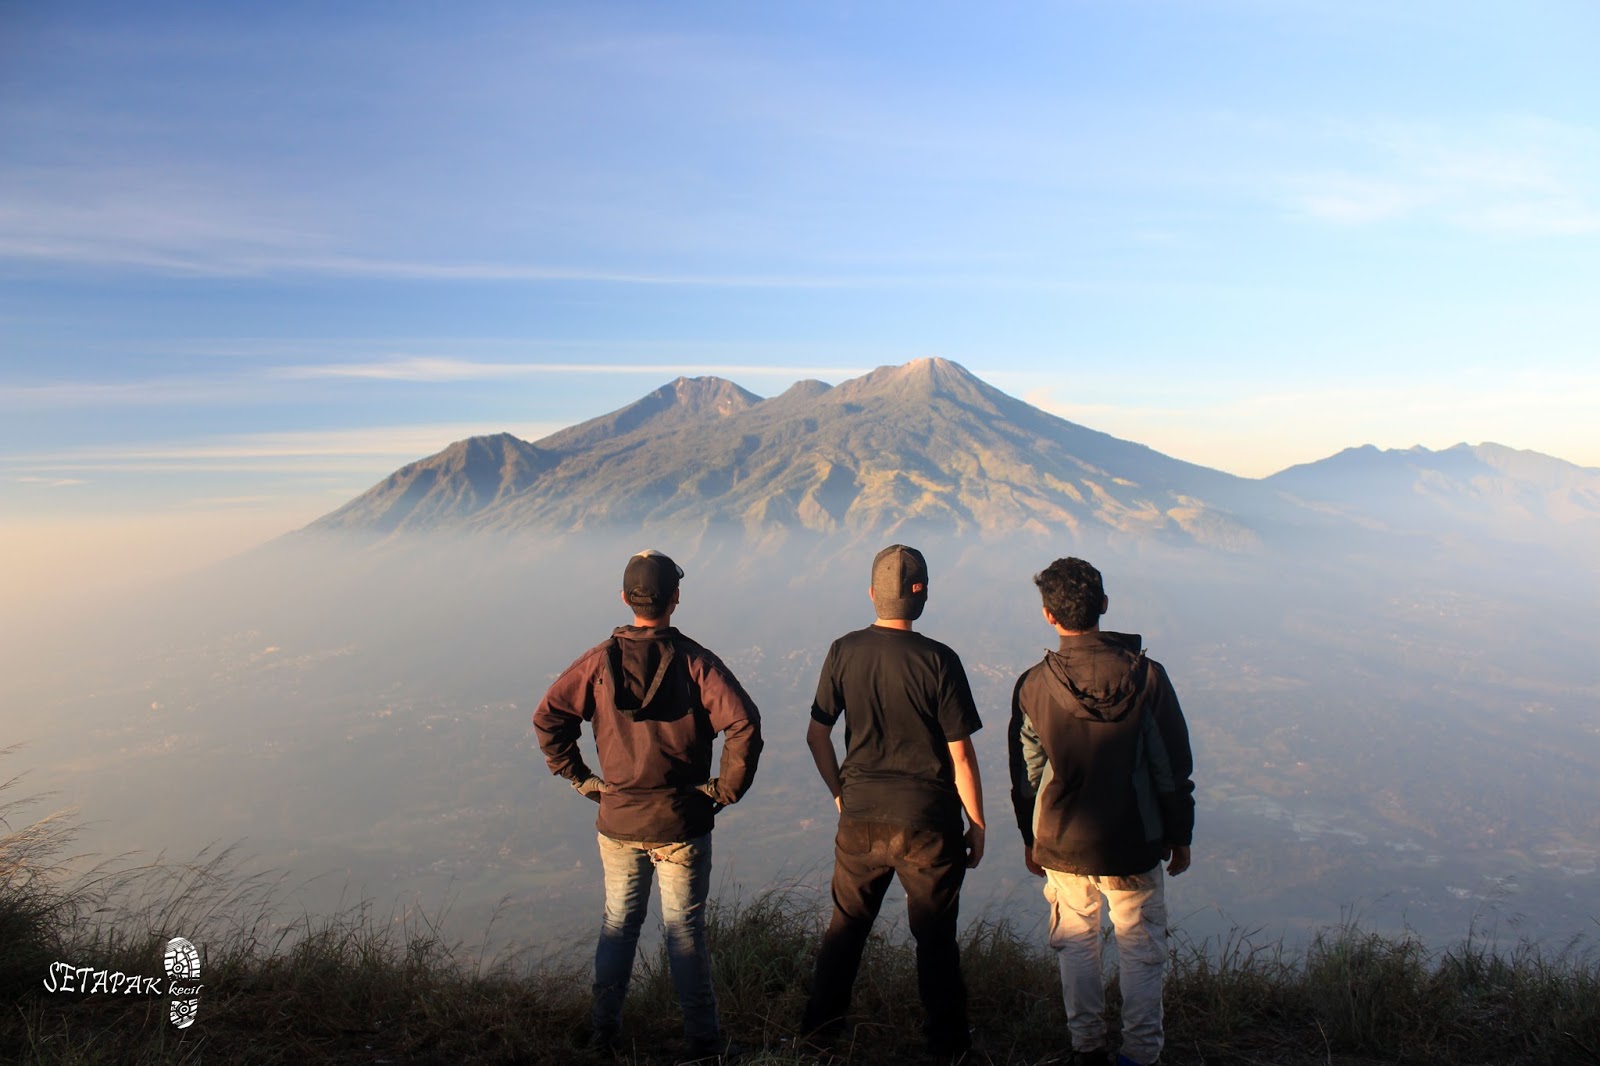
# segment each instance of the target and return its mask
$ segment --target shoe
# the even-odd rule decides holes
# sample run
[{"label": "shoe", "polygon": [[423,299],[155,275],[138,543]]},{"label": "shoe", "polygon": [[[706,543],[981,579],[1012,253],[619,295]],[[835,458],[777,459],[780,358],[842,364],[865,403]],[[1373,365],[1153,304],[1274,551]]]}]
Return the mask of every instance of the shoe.
[{"label": "shoe", "polygon": [[1114,1066],[1160,1066],[1160,1062],[1159,1058],[1148,1063],[1141,1063],[1118,1052],[1113,1061]]},{"label": "shoe", "polygon": [[747,1053],[747,1049],[736,1042],[723,1038],[706,1040],[689,1040],[684,1057],[678,1061],[678,1066],[686,1066],[691,1063],[710,1066],[735,1062]]},{"label": "shoe", "polygon": [[584,1045],[585,1050],[597,1053],[610,1053],[614,1054],[621,1050],[622,1042],[618,1028],[604,1027],[594,1029]]},{"label": "shoe", "polygon": [[1115,1066],[1115,1061],[1104,1047],[1088,1049],[1070,1049],[1066,1051],[1063,1058],[1059,1060],[1062,1066]]},{"label": "shoe", "polygon": [[781,1037],[775,1050],[785,1062],[795,1059],[796,1061],[815,1062],[822,1066],[843,1059],[838,1050],[842,1030],[829,1031],[825,1029],[808,1036]]}]

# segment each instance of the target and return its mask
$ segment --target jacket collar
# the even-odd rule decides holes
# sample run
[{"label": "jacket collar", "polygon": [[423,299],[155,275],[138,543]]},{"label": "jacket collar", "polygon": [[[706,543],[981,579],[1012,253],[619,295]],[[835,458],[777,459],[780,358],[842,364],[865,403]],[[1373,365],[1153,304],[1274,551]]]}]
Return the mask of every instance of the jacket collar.
[{"label": "jacket collar", "polygon": [[1110,631],[1098,630],[1089,632],[1061,636],[1059,650],[1064,654],[1072,650],[1106,646],[1134,652],[1140,651],[1142,647],[1142,637],[1137,634],[1128,634]]}]

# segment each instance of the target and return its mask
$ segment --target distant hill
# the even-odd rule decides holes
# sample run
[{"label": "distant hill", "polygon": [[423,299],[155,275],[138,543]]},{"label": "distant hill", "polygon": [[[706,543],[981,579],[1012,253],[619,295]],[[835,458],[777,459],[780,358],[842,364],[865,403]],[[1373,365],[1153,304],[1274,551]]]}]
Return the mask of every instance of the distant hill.
[{"label": "distant hill", "polygon": [[1482,531],[1523,540],[1543,540],[1551,536],[1600,532],[1600,470],[1581,467],[1550,456],[1489,443],[1472,446],[1464,443],[1437,452],[1423,447],[1381,450],[1369,445],[1345,450],[1317,462],[1295,466],[1268,477],[1265,481],[1303,500],[1322,503],[1348,516],[1398,532],[1435,532],[1443,528]]},{"label": "distant hill", "polygon": [[802,381],[777,397],[765,400],[719,377],[679,378],[630,405],[529,444],[505,434],[460,442],[403,468],[309,528],[383,533],[447,529],[512,531],[733,526],[758,537],[794,530],[888,535],[908,526],[987,533],[1097,530],[1230,547],[1252,546],[1259,538],[1258,521],[1274,511],[1277,493],[1255,482],[1191,464],[1048,414],[994,388],[953,362],[931,358],[879,369],[831,388],[822,382]]}]

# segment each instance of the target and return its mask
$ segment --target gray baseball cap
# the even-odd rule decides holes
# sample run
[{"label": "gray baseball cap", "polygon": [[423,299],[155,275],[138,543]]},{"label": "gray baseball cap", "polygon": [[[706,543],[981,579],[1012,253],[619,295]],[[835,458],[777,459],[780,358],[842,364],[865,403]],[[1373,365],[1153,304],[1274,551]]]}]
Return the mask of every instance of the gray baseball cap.
[{"label": "gray baseball cap", "polygon": [[874,558],[872,568],[872,593],[877,617],[886,620],[914,620],[921,616],[927,598],[928,574],[925,558],[918,550],[901,544],[895,544],[881,550]]}]

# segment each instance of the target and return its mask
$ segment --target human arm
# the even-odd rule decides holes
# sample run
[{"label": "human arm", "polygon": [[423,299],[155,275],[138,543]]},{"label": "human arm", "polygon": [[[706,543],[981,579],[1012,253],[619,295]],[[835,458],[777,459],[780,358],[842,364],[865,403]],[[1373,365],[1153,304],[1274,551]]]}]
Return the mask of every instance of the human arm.
[{"label": "human arm", "polygon": [[1042,790],[1048,767],[1048,759],[1039,736],[1020,704],[1026,673],[1014,687],[1007,737],[1013,813],[1024,843],[1024,866],[1035,877],[1045,877],[1044,868],[1034,858],[1033,822],[1038,793]]},{"label": "human arm", "polygon": [[1170,876],[1175,877],[1187,870],[1191,863],[1191,850],[1189,846],[1175,846],[1161,856],[1165,860],[1171,858],[1165,872]]},{"label": "human arm", "polygon": [[838,810],[842,810],[842,782],[837,753],[832,740],[831,726],[813,718],[808,725],[806,742],[820,776],[831,793]]},{"label": "human arm", "polygon": [[1163,667],[1153,662],[1152,667],[1155,690],[1154,718],[1169,769],[1172,791],[1159,793],[1165,844],[1174,851],[1173,863],[1179,868],[1170,872],[1175,875],[1188,868],[1195,814],[1192,752],[1186,723],[1174,689]]},{"label": "human arm", "polygon": [[968,822],[968,827],[964,836],[968,868],[976,868],[981,861],[985,848],[986,825],[980,772],[971,736],[983,726],[960,658],[951,650],[940,644],[941,652],[936,717],[943,732],[956,789]]},{"label": "human arm", "polygon": [[[844,712],[843,694],[839,678],[839,642],[835,641],[830,647],[823,663],[811,709],[811,718],[806,737],[806,742],[818,771],[834,800],[836,810],[842,813],[842,775],[839,759],[831,737],[831,730]],[[846,735],[848,746],[849,728],[847,724]]]},{"label": "human arm", "polygon": [[583,721],[593,718],[593,699],[590,683],[592,671],[588,655],[568,667],[549,688],[535,710],[532,721],[541,751],[551,773],[563,777],[577,790],[598,802],[600,793],[609,789],[587,765],[578,746]]},{"label": "human arm", "polygon": [[971,736],[947,743],[953,767],[956,787],[969,824],[964,838],[968,855],[966,864],[968,868],[976,868],[983,858],[986,831],[982,791],[981,777]]},{"label": "human arm", "polygon": [[735,803],[745,795],[753,781],[764,745],[761,733],[759,712],[754,702],[733,674],[714,656],[706,653],[698,681],[701,698],[708,711],[713,729],[722,734],[723,740],[718,775],[700,787],[719,807]]}]

